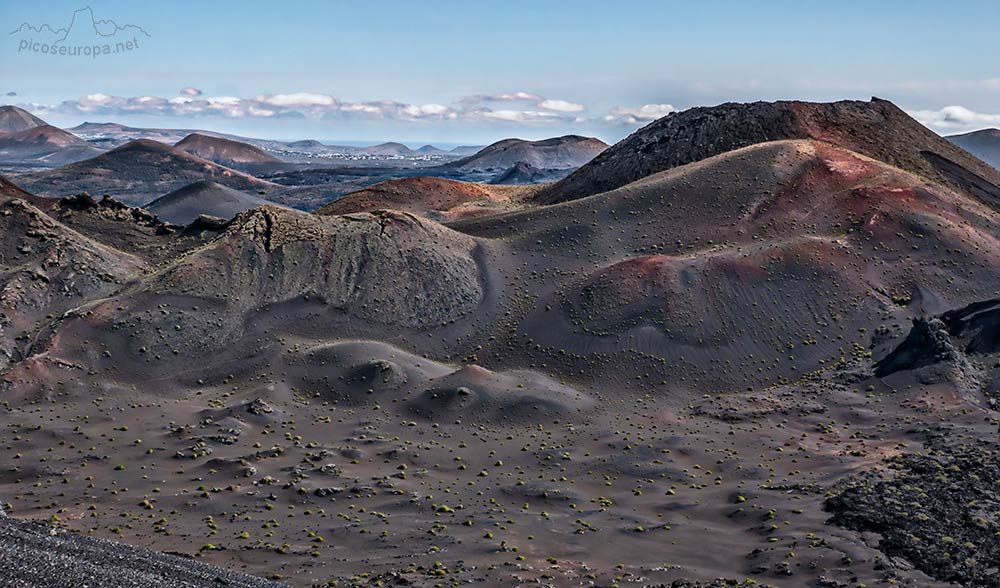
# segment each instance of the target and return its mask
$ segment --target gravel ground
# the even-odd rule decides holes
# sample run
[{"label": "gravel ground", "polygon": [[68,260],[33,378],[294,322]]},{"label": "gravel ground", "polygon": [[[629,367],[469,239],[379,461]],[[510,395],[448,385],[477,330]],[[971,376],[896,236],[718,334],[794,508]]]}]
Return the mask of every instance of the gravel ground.
[{"label": "gravel ground", "polygon": [[53,535],[48,527],[42,524],[5,517],[0,514],[0,588],[171,588],[231,587],[242,588],[280,588],[285,585],[225,570],[195,561],[109,541],[91,538],[68,532],[60,532]]}]

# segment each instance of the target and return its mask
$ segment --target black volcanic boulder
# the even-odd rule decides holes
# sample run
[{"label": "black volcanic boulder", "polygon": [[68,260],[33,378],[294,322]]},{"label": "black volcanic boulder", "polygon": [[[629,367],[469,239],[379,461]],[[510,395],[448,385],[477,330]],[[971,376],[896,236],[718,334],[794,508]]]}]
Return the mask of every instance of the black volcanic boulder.
[{"label": "black volcanic boulder", "polygon": [[79,211],[94,209],[98,207],[98,203],[88,192],[83,192],[64,197],[59,200],[59,205],[63,207]]}]

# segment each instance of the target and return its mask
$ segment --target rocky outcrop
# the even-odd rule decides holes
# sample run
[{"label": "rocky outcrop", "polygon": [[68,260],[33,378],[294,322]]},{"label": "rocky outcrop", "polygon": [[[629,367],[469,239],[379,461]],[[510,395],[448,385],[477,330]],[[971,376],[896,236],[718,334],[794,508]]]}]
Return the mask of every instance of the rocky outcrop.
[{"label": "rocky outcrop", "polygon": [[902,456],[889,461],[890,472],[870,471],[855,476],[841,486],[826,502],[826,509],[834,514],[830,522],[853,530],[878,533],[878,548],[889,556],[897,567],[915,567],[936,579],[971,587],[1000,588],[1000,543],[996,540],[1000,526],[1000,494],[996,482],[1000,477],[1000,454],[995,447],[951,446],[941,440],[933,441],[927,453]]}]

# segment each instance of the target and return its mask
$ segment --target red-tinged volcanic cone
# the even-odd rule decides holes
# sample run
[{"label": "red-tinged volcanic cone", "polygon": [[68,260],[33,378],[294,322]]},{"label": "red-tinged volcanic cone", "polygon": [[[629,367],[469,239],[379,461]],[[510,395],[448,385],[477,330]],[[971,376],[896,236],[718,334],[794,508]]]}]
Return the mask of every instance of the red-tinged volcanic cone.
[{"label": "red-tinged volcanic cone", "polygon": [[6,105],[8,106],[0,106],[0,133],[14,133],[26,130],[31,128],[48,125],[45,121],[16,106]]},{"label": "red-tinged volcanic cone", "polygon": [[223,138],[210,136],[197,133],[192,133],[174,145],[174,148],[213,162],[229,167],[238,167],[243,164],[276,163],[282,163],[279,159],[250,144]]},{"label": "red-tinged volcanic cone", "polygon": [[0,136],[0,159],[8,161],[42,161],[50,165],[70,163],[99,155],[102,151],[69,132],[49,125],[33,126],[21,131]]},{"label": "red-tinged volcanic cone", "polygon": [[449,220],[479,216],[511,210],[518,204],[529,199],[537,189],[529,186],[497,186],[425,176],[392,180],[373,185],[349,194],[319,209],[316,214],[325,215],[347,214],[385,209],[399,210],[439,220]]},{"label": "red-tinged volcanic cone", "polygon": [[536,199],[541,203],[557,203],[611,190],[652,174],[753,144],[786,139],[816,139],[855,151],[939,183],[960,189],[983,200],[1000,203],[1000,173],[922,125],[890,102],[874,98],[870,102],[852,101],[817,103],[794,101],[740,103],[728,103],[712,107],[700,107],[672,114],[647,125],[605,151],[565,179],[542,191]]}]

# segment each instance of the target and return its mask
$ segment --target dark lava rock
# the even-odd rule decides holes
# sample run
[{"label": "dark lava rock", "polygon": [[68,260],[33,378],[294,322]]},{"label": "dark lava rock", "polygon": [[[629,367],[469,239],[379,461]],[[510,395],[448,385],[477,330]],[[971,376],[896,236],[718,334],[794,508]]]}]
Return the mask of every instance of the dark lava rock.
[{"label": "dark lava rock", "polygon": [[884,377],[900,371],[926,369],[918,376],[923,384],[942,380],[942,374],[968,396],[979,397],[984,395],[989,406],[994,409],[1000,402],[1000,363],[990,357],[1000,352],[1000,299],[991,299],[973,303],[932,318],[916,318],[907,337],[875,364],[874,375]]},{"label": "dark lava rock", "polygon": [[341,493],[345,491],[345,489],[341,487],[324,487],[320,488],[316,488],[314,491],[314,495],[318,497],[325,497]]},{"label": "dark lava rock", "polygon": [[107,194],[105,194],[102,198],[100,202],[100,207],[115,210],[127,210],[131,208],[126,204]]},{"label": "dark lava rock", "polygon": [[709,581],[698,581],[682,579],[672,581],[670,585],[662,585],[663,588],[762,588],[762,585],[749,580],[743,581],[728,579],[717,579]]},{"label": "dark lava rock", "polygon": [[950,446],[938,439],[926,453],[901,456],[888,461],[895,474],[887,476],[881,471],[869,471],[851,478],[826,503],[826,509],[833,513],[831,523],[861,532],[873,532],[882,536],[878,547],[894,561],[901,558],[935,579],[957,583],[967,587],[1000,588],[1000,454],[996,447],[965,445]]},{"label": "dark lava rock", "polygon": [[991,299],[972,303],[934,317],[915,319],[910,332],[902,343],[876,365],[876,375],[883,376],[904,369],[912,369],[952,358],[960,351],[967,354],[987,355],[1000,352],[1000,299]]},{"label": "dark lava rock", "polygon": [[155,552],[142,548],[55,530],[41,524],[6,517],[0,519],[0,585],[15,588],[78,588],[84,586],[126,588],[205,588],[223,586],[234,588],[281,588],[285,585],[223,569],[190,559]]},{"label": "dark lava rock", "polygon": [[80,211],[92,209],[98,207],[98,202],[87,192],[80,193],[67,196],[59,200],[59,205],[62,207]]},{"label": "dark lava rock", "polygon": [[955,358],[958,354],[950,339],[945,323],[939,319],[915,319],[912,329],[905,340],[884,358],[877,362],[874,373],[878,377],[883,377],[902,370],[910,370]]},{"label": "dark lava rock", "polygon": [[944,313],[941,317],[942,321],[947,324],[950,335],[961,338],[965,343],[964,352],[972,354],[988,354],[1000,352],[1000,299],[993,299],[970,304],[960,309]]},{"label": "dark lava rock", "polygon": [[258,415],[258,416],[267,414],[272,412],[273,408],[263,399],[257,398],[246,404],[246,411],[251,414]]},{"label": "dark lava rock", "polygon": [[84,212],[85,211],[98,213],[110,219],[127,220],[144,226],[159,227],[163,224],[157,216],[142,208],[132,207],[120,201],[109,195],[104,195],[100,201],[95,200],[89,193],[83,192],[65,197],[59,200],[59,206],[67,209]]}]

